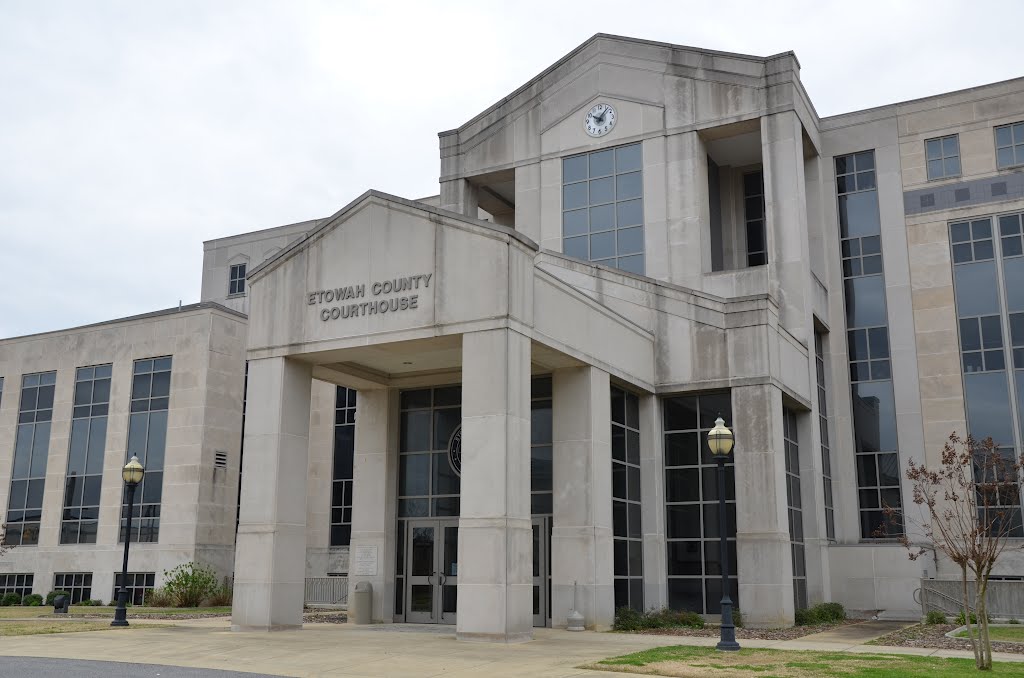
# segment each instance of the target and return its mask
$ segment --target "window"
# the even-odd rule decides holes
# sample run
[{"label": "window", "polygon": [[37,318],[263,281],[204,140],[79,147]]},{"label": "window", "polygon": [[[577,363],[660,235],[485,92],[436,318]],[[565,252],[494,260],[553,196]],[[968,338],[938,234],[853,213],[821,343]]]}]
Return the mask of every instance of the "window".
[{"label": "window", "polygon": [[818,406],[819,429],[820,437],[824,491],[824,504],[826,523],[826,535],[829,540],[835,540],[835,530],[834,507],[831,466],[830,438],[828,420],[826,374],[823,347],[823,334],[815,331],[815,342]]},{"label": "window", "polygon": [[[152,591],[155,586],[155,573],[137,572],[128,572],[127,579],[128,603],[134,605],[144,605],[147,593]],[[118,572],[115,575],[115,582],[111,597],[111,601],[116,601],[121,587],[122,573]]]},{"label": "window", "polygon": [[[146,469],[143,481],[135,490],[133,513],[133,541],[144,542],[158,542],[162,492],[162,481],[165,459],[172,357],[161,357],[152,359],[136,360],[134,364],[126,461],[135,455]],[[128,525],[127,514],[127,487],[123,491],[120,534],[120,540],[124,541]]]},{"label": "window", "polygon": [[643,539],[641,515],[640,470],[639,397],[613,386],[611,392],[612,505],[614,556],[614,594],[615,608],[630,607],[640,612],[644,612],[643,595]]},{"label": "window", "polygon": [[791,409],[783,408],[783,432],[789,531],[790,535],[795,609],[806,609],[808,605],[807,594],[806,562],[803,529],[799,453],[799,445],[796,413]]},{"label": "window", "polygon": [[23,375],[20,403],[6,523],[5,542],[10,545],[37,545],[41,518],[56,378],[56,371]]},{"label": "window", "polygon": [[56,573],[54,576],[54,585],[53,590],[65,591],[69,593],[71,597],[71,604],[77,604],[84,600],[91,600],[92,573]]},{"label": "window", "polygon": [[553,438],[552,419],[552,377],[534,377],[531,383],[531,515],[549,516],[553,514],[553,468],[552,445]]},{"label": "window", "polygon": [[[1021,445],[1023,432],[1015,430],[1014,421],[1020,421],[1020,409],[1024,403],[1024,251],[1021,240],[1022,214],[1016,213],[997,216],[998,233],[994,233],[992,217],[949,224],[951,250],[954,263],[954,286],[958,323],[968,431],[977,441],[992,437],[1002,456],[1013,461]],[[1019,492],[1000,492],[995,509],[1009,511],[1013,537],[1024,537]]]},{"label": "window", "polygon": [[563,251],[567,255],[594,262],[603,263],[629,272],[644,274],[643,194],[642,159],[641,143],[564,158],[562,164],[562,205]]},{"label": "window", "polygon": [[747,265],[752,266],[767,264],[763,175],[761,170],[743,175],[744,199],[744,215],[746,231]]},{"label": "window", "polygon": [[[722,595],[717,470],[717,464],[707,445],[707,434],[719,416],[731,427],[731,402],[729,392],[669,397],[663,400],[664,427],[666,524],[669,608],[677,610],[688,610],[703,614],[719,614]],[[736,609],[742,609],[738,595],[736,547],[736,504],[733,453],[725,463],[727,535],[729,546],[730,594]]]},{"label": "window", "polygon": [[108,364],[99,366],[78,368],[76,375],[68,458],[66,472],[64,503],[60,537],[60,544],[96,543],[104,451],[105,447],[112,366]]},{"label": "window", "polygon": [[247,264],[242,262],[241,264],[230,265],[229,282],[229,296],[234,295],[243,295],[245,292],[245,283]]},{"label": "window", "polygon": [[351,535],[354,441],[354,435],[356,408],[356,390],[338,386],[336,390],[336,398],[332,477],[332,497],[330,535],[330,547],[349,546]]},{"label": "window", "polygon": [[31,594],[33,586],[34,576],[32,573],[10,573],[6,574],[0,574],[0,597],[10,593],[14,593],[23,596]]},{"label": "window", "polygon": [[954,134],[944,137],[926,140],[925,145],[927,169],[927,176],[929,180],[960,176],[961,172],[958,141],[958,135]]},{"label": "window", "polygon": [[[886,508],[901,509],[900,478],[886,301],[874,151],[863,152],[835,157],[835,166],[846,314],[847,335],[859,497],[861,535],[863,539],[898,536],[903,531],[901,522],[886,514]],[[831,495],[829,481],[825,494]]]},{"label": "window", "polygon": [[1001,169],[1018,165],[1024,164],[1024,121],[1011,124],[995,127],[995,137],[997,168]]}]

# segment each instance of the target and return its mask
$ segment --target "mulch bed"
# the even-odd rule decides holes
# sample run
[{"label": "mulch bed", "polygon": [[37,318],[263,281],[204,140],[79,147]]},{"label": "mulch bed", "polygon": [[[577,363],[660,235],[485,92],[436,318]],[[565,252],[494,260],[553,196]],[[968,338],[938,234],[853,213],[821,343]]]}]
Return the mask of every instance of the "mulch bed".
[{"label": "mulch bed", "polygon": [[[961,650],[969,652],[973,649],[967,639],[946,638],[945,634],[950,632],[959,627],[958,625],[940,624],[933,625],[919,624],[887,635],[869,642],[868,645],[876,645]],[[1001,652],[1017,654],[1024,654],[1024,644],[993,641],[991,644],[993,652]]]},{"label": "mulch bed", "polygon": [[[862,620],[845,620],[845,621],[833,624],[825,624],[810,626],[796,626],[789,628],[759,629],[747,628],[739,628],[735,629],[737,639],[780,640],[790,640],[825,631],[841,626],[857,623]],[[719,626],[709,626],[702,629],[694,629],[686,627],[642,630],[634,633],[651,635],[699,637],[719,637],[720,631]]]},{"label": "mulch bed", "polygon": [[303,615],[303,623],[328,623],[341,624],[347,622],[347,614],[344,612],[335,612],[322,610],[310,611],[307,609]]}]

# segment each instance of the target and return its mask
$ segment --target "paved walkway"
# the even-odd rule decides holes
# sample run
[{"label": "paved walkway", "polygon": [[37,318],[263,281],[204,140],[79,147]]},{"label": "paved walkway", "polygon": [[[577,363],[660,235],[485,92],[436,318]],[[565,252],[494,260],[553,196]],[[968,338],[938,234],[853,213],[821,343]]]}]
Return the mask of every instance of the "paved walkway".
[{"label": "paved walkway", "polygon": [[[450,676],[454,678],[530,676],[539,678],[608,677],[629,675],[585,670],[575,667],[604,658],[659,646],[679,644],[713,646],[718,639],[599,633],[571,633],[563,630],[535,629],[535,641],[512,646],[456,642],[451,629],[392,625],[369,627],[344,624],[308,624],[300,631],[268,633],[230,632],[227,619],[179,621],[177,626],[158,628],[138,626],[128,630],[115,629],[83,633],[5,637],[0,645],[0,676],[4,676],[5,657],[35,657],[108,660],[129,654],[132,661],[186,667],[196,667],[298,677],[341,676],[349,678]],[[818,650],[970,657],[970,653],[928,649],[864,646],[865,637],[893,630],[890,623],[884,629],[872,623],[842,630],[842,639],[835,630],[790,641],[740,641],[746,647]],[[1024,661],[1023,655],[997,655],[998,661]]]}]

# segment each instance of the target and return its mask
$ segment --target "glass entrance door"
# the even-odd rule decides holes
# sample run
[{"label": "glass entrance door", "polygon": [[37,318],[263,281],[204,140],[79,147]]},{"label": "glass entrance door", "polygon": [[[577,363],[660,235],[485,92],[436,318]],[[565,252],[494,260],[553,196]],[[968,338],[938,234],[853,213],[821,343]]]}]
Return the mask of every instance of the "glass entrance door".
[{"label": "glass entrance door", "polygon": [[414,623],[433,623],[454,624],[456,620],[458,563],[458,520],[428,520],[409,520],[406,527],[407,561],[405,565],[406,598],[408,605],[406,621]]}]

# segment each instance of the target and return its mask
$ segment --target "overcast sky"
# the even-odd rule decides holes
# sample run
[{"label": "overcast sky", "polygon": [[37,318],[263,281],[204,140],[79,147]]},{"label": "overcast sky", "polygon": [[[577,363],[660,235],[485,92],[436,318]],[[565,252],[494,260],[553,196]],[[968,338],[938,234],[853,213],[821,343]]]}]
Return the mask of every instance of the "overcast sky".
[{"label": "overcast sky", "polygon": [[831,115],[1024,75],[1024,4],[1019,2],[885,1],[643,2],[639,0],[412,2],[100,1],[0,0],[0,338],[57,329],[198,301],[203,240],[329,215],[370,187],[413,199],[438,193],[438,132],[456,127],[493,104],[598,31],[760,56],[794,49],[802,64],[802,79],[820,115]]}]

